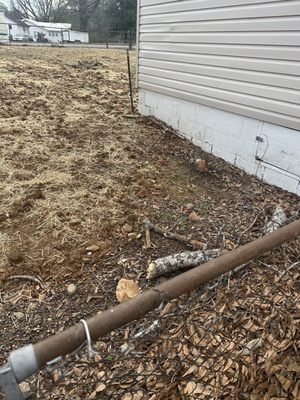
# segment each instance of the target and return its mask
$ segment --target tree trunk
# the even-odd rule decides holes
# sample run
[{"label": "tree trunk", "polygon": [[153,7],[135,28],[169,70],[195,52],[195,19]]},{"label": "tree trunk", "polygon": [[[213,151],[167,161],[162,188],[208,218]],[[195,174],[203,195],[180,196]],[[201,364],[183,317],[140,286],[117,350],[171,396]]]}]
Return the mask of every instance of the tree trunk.
[{"label": "tree trunk", "polygon": [[86,32],[89,19],[88,1],[86,0],[79,0],[79,14],[80,30],[84,32]]}]

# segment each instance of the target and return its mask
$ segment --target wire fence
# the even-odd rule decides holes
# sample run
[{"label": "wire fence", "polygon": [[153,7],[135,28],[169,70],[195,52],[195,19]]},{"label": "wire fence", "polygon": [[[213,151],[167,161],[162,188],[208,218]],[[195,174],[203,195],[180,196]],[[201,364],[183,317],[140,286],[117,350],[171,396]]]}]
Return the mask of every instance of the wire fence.
[{"label": "wire fence", "polygon": [[90,359],[84,350],[67,357],[58,364],[51,365],[36,381],[38,398],[57,399],[66,398],[79,399],[163,400],[226,399],[299,399],[300,391],[299,347],[300,343],[300,284],[299,263],[287,264],[283,249],[275,250],[276,266],[261,261],[241,270],[224,275],[216,281],[202,287],[191,295],[165,304],[139,321],[117,330],[94,345],[95,352]]},{"label": "wire fence", "polygon": [[131,50],[136,44],[136,32],[132,31],[123,31],[107,30],[105,31],[91,31],[89,32],[91,43],[105,44],[106,48],[108,48],[111,46],[121,45],[125,46]]},{"label": "wire fence", "polygon": [[58,27],[57,25],[37,26],[27,24],[7,23],[0,22],[0,43],[4,44],[8,43],[12,45],[19,44],[38,45],[36,44],[49,46],[53,45],[68,46],[72,45],[91,46],[97,46],[107,48],[113,47],[114,48],[118,47],[131,49],[135,47],[136,41],[136,33],[132,31],[118,31],[112,30],[83,32],[73,31],[70,27],[70,29]]}]

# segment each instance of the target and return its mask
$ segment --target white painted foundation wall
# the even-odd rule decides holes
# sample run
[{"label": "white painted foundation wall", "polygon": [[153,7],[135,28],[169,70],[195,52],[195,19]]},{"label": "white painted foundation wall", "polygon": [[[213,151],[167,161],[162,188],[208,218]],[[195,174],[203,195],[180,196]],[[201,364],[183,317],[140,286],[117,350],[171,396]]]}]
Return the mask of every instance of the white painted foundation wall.
[{"label": "white painted foundation wall", "polygon": [[144,115],[153,116],[163,121],[205,151],[213,154],[242,169],[246,172],[256,176],[266,182],[300,195],[300,132],[295,130],[214,108],[147,90],[139,89],[139,111]]}]

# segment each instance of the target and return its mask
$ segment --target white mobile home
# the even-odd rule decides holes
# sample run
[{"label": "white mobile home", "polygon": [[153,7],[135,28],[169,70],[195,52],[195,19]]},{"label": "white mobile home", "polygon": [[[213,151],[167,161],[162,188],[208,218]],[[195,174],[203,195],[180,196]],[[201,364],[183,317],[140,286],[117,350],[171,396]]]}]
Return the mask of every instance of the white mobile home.
[{"label": "white mobile home", "polygon": [[12,40],[22,40],[26,39],[30,37],[29,27],[26,24],[21,21],[15,21],[5,16],[5,21],[7,25],[8,37]]},{"label": "white mobile home", "polygon": [[29,29],[27,25],[21,21],[15,21],[10,18],[9,18],[2,12],[0,12],[0,40],[8,41],[9,40],[23,40],[27,38],[29,38]]},{"label": "white mobile home", "polygon": [[0,40],[27,41],[31,41],[55,43],[69,42],[72,43],[89,43],[89,35],[87,32],[83,32],[71,30],[71,24],[67,23],[42,22],[29,19],[24,19],[20,21],[14,21],[7,17],[6,17],[4,13],[0,12]]},{"label": "white mobile home", "polygon": [[142,114],[155,116],[173,127],[204,149],[266,181],[300,195],[300,0],[138,0],[138,65],[139,109]]},{"label": "white mobile home", "polygon": [[4,13],[0,11],[0,40],[5,39],[7,39],[7,27],[5,21],[5,17]]},{"label": "white mobile home", "polygon": [[65,23],[53,23],[36,21],[28,19],[23,19],[23,21],[29,28],[30,35],[34,41],[47,41],[53,43],[61,43],[67,33],[71,28],[71,24]]},{"label": "white mobile home", "polygon": [[88,43],[89,41],[89,36],[87,32],[83,32],[75,31],[71,30],[71,24],[67,23],[41,22],[28,19],[24,19],[23,21],[29,28],[30,35],[34,41],[47,41],[51,43],[73,42]]}]

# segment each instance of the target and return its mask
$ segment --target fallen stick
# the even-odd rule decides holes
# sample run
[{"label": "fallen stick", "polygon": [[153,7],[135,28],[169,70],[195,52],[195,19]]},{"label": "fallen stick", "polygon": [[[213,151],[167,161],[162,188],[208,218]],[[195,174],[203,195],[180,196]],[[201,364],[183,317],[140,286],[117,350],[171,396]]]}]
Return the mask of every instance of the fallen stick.
[{"label": "fallen stick", "polygon": [[153,279],[166,274],[176,271],[180,269],[185,269],[193,267],[208,261],[220,255],[221,252],[220,249],[211,249],[213,250],[200,251],[202,250],[194,251],[188,251],[180,253],[170,255],[156,260],[149,264],[147,271],[147,279]]},{"label": "fallen stick", "polygon": [[127,114],[122,116],[125,118],[130,119],[135,119],[139,117],[139,115],[137,114]]},{"label": "fallen stick", "polygon": [[145,249],[147,249],[151,248],[152,244],[151,239],[150,231],[149,227],[146,227],[145,236]]},{"label": "fallen stick", "polygon": [[15,280],[26,280],[37,283],[42,289],[43,287],[43,285],[40,279],[36,277],[27,275],[14,275],[9,277],[6,279],[10,281]]},{"label": "fallen stick", "polygon": [[200,242],[195,240],[190,239],[182,235],[170,232],[169,230],[166,230],[150,222],[149,220],[145,220],[144,222],[146,226],[147,227],[151,230],[162,235],[167,238],[179,241],[186,244],[191,247],[201,249],[203,248],[203,243]]}]

